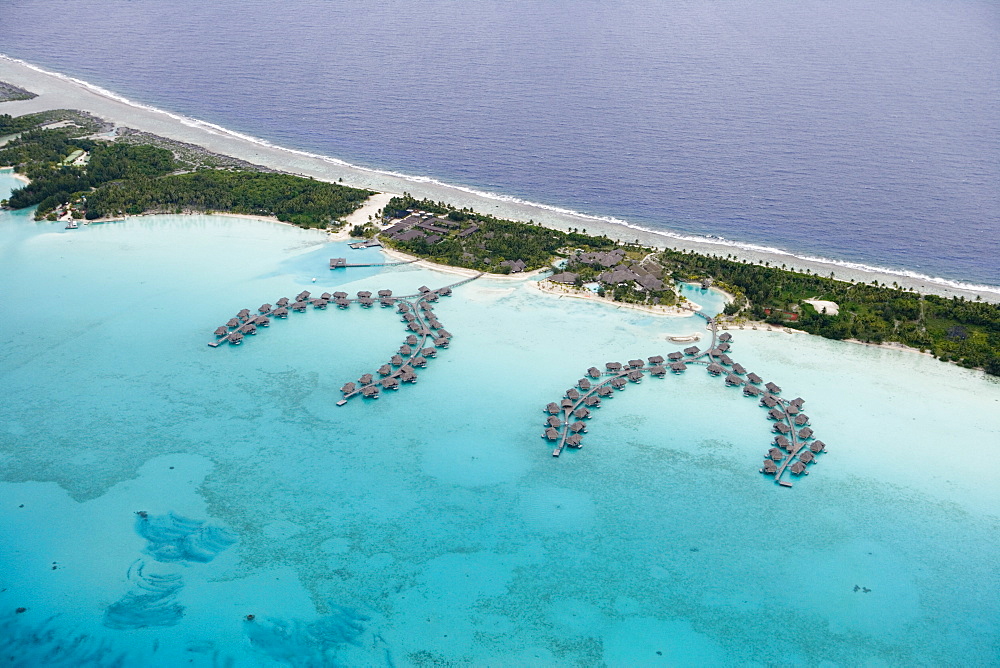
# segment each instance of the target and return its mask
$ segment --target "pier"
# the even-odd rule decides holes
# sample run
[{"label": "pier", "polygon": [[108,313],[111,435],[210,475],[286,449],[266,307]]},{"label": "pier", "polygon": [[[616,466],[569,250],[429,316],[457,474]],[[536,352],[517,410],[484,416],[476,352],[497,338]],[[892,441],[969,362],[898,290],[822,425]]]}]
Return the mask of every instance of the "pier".
[{"label": "pier", "polygon": [[330,269],[372,267],[382,267],[397,266],[415,263],[419,261],[418,259],[403,261],[397,261],[370,263],[351,263],[347,262],[346,258],[332,258],[330,261]]},{"label": "pier", "polygon": [[575,387],[567,390],[560,402],[550,402],[544,410],[546,417],[543,438],[556,444],[551,455],[558,458],[566,448],[581,449],[585,424],[582,420],[592,418],[592,412],[588,408],[599,408],[601,397],[608,398],[625,389],[630,382],[638,383],[646,373],[664,379],[666,370],[662,365],[665,360],[671,360],[670,369],[681,374],[689,364],[702,364],[711,375],[723,378],[726,386],[743,388],[743,396],[756,399],[767,412],[766,417],[774,421],[775,438],[760,473],[774,477],[774,482],[783,487],[791,487],[793,483],[784,477],[786,472],[794,476],[808,475],[810,466],[816,462],[817,455],[825,451],[825,443],[816,440],[812,429],[806,426],[810,419],[801,412],[804,402],[801,398],[786,400],[780,396],[781,388],[771,381],[761,388],[762,379],[731,360],[726,354],[732,347],[732,335],[726,331],[720,335],[714,319],[697,312],[705,320],[712,335],[711,343],[702,351],[695,347],[648,358],[648,367],[638,358],[627,363],[607,362],[603,373],[597,366],[590,367]]},{"label": "pier", "polygon": [[[423,285],[416,293],[395,297],[390,289],[382,289],[377,292],[383,306],[397,305],[397,312],[410,331],[399,351],[373,373],[362,374],[356,382],[348,382],[341,389],[343,396],[336,404],[341,407],[357,396],[377,400],[381,390],[396,390],[403,382],[415,383],[418,377],[413,367],[424,368],[437,354],[437,348],[447,348],[453,335],[444,328],[435,315],[433,305],[440,297],[453,295],[453,290],[485,275],[481,273],[433,290]],[[216,338],[207,344],[215,349],[225,343],[240,345],[246,340],[246,335],[256,335],[261,327],[269,327],[272,317],[286,319],[290,308],[297,312],[305,312],[309,303],[317,310],[325,310],[329,303],[346,310],[353,304],[369,307],[374,304],[371,291],[358,291],[356,298],[349,298],[346,292],[323,293],[320,297],[314,297],[307,291],[301,291],[292,303],[286,296],[275,301],[276,307],[267,302],[259,307],[256,315],[246,308],[241,310],[225,324],[213,330]],[[347,266],[386,266],[390,264],[409,264],[410,262],[393,263]]]}]

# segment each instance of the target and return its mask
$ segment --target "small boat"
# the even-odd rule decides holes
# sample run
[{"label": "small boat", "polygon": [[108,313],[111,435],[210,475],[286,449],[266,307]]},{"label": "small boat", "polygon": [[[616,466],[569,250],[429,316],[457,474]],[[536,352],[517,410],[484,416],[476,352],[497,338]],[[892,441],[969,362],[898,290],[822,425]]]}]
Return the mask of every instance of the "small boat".
[{"label": "small boat", "polygon": [[71,220],[66,223],[65,229],[78,229],[79,225],[76,220]]}]

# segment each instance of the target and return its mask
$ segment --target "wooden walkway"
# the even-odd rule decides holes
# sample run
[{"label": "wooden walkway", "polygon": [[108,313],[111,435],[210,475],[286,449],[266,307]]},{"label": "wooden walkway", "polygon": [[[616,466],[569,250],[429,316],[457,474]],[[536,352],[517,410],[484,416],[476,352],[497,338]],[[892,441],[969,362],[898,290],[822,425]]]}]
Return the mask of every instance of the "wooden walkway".
[{"label": "wooden walkway", "polygon": [[415,263],[420,260],[409,260],[407,261],[398,261],[375,263],[347,263],[335,266],[331,263],[330,270],[345,268],[381,267],[397,266]]},{"label": "wooden walkway", "polygon": [[557,442],[552,453],[553,457],[559,457],[567,447],[580,449],[586,428],[584,421],[591,417],[592,409],[600,408],[600,398],[611,398],[616,390],[623,391],[629,382],[638,383],[647,375],[663,377],[669,372],[681,373],[685,368],[670,369],[675,363],[704,365],[711,374],[723,377],[729,386],[743,387],[745,397],[760,397],[760,405],[778,410],[768,415],[785,428],[774,427],[779,433],[761,472],[774,476],[775,483],[790,488],[793,483],[782,478],[787,471],[795,475],[808,475],[808,466],[816,461],[815,456],[825,450],[825,444],[816,440],[805,416],[800,411],[804,401],[800,399],[789,401],[780,397],[780,388],[769,382],[764,390],[744,376],[757,378],[727,356],[732,335],[720,335],[714,318],[697,313],[706,320],[712,336],[710,345],[704,350],[698,350],[693,346],[682,352],[649,358],[649,363],[636,359],[624,364],[608,363],[604,372],[593,366],[576,386],[567,391],[561,401],[550,403],[544,411],[549,415],[543,437]]}]

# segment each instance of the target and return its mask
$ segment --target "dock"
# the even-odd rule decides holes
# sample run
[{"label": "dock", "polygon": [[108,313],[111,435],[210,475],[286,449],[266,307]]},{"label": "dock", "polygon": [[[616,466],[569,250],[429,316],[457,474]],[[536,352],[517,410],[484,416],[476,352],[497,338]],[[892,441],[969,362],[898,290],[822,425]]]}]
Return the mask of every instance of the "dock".
[{"label": "dock", "polygon": [[347,262],[346,258],[332,258],[330,261],[330,269],[373,267],[385,267],[405,265],[414,263],[420,260],[395,261],[371,263],[351,263]]}]

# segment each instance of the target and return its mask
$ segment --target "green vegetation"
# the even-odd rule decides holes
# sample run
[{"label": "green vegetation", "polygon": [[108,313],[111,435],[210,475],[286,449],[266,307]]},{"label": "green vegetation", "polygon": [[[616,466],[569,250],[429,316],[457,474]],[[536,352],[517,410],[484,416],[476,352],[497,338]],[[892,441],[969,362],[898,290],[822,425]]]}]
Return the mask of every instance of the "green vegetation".
[{"label": "green vegetation", "polygon": [[[354,211],[373,192],[286,174],[230,169],[200,168],[193,172],[177,173],[184,165],[178,162],[171,150],[153,145],[99,141],[80,136],[93,131],[94,127],[85,123],[50,129],[37,129],[39,123],[52,122],[51,117],[35,116],[15,118],[0,115],[0,127],[22,133],[0,150],[0,165],[12,165],[32,182],[14,191],[4,203],[14,209],[37,205],[36,219],[55,218],[56,210],[64,207],[73,217],[92,219],[148,212],[217,211],[270,216],[304,227],[338,226],[338,219]],[[79,156],[81,164],[68,164],[70,156]]]},{"label": "green vegetation", "polygon": [[[8,83],[0,81],[0,102],[23,100],[28,100],[37,97],[36,94]],[[4,134],[0,131],[0,135]]]},{"label": "green vegetation", "polygon": [[[615,242],[604,237],[595,237],[573,232],[568,233],[529,223],[513,222],[474,212],[469,209],[457,210],[429,200],[418,200],[406,194],[389,201],[384,209],[388,217],[406,216],[406,209],[420,210],[448,217],[451,221],[462,224],[436,243],[430,244],[426,240],[398,241],[383,238],[383,242],[411,254],[443,264],[499,273],[509,273],[510,267],[500,265],[505,261],[523,261],[528,271],[549,265],[554,256],[566,255],[562,250],[567,246],[591,249],[613,248]],[[465,237],[458,236],[462,231],[469,229],[473,224],[479,228],[475,233]]]},{"label": "green vegetation", "polygon": [[[832,278],[729,259],[666,250],[661,256],[661,263],[673,270],[675,276],[689,281],[712,276],[719,285],[737,295],[737,301],[727,307],[727,315],[744,315],[776,324],[785,324],[792,319],[796,328],[831,339],[854,339],[872,343],[895,342],[930,352],[940,359],[971,368],[981,368],[993,375],[1000,375],[1000,305],[917,293],[897,287],[846,282]],[[813,298],[836,302],[839,306],[839,315],[821,314],[803,300]]]}]

